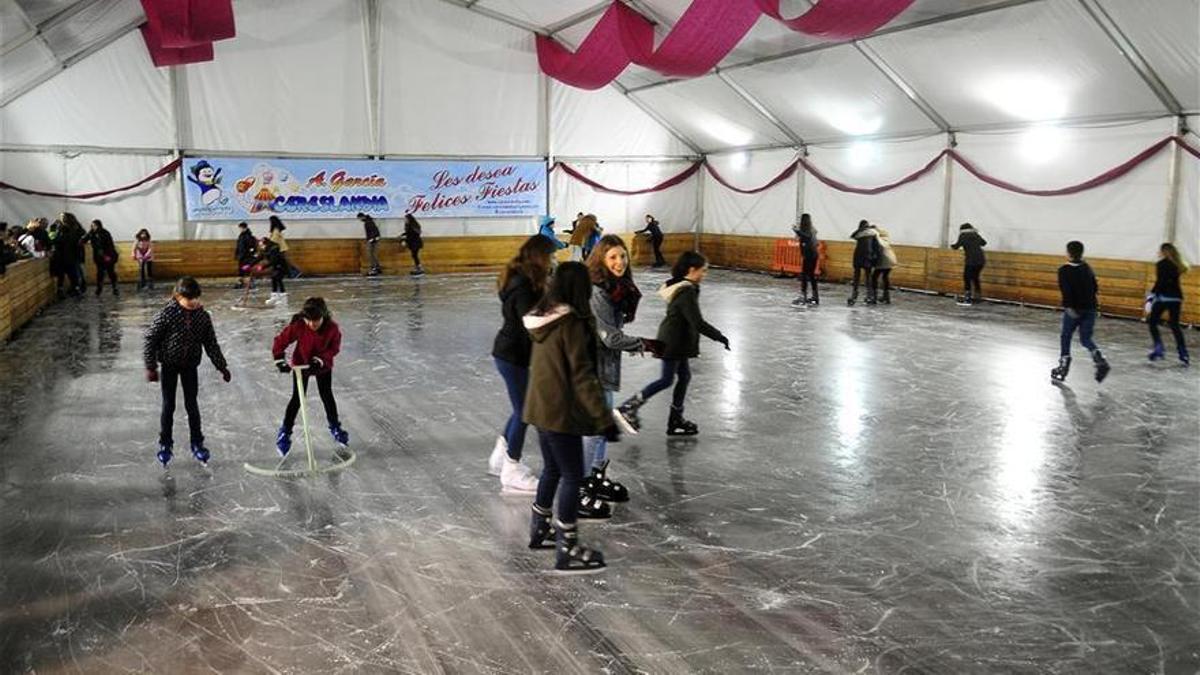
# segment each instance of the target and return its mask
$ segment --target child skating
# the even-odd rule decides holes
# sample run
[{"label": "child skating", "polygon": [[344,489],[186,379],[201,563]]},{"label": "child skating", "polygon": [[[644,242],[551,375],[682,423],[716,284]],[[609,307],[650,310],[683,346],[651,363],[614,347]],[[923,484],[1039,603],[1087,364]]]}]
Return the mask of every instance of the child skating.
[{"label": "child skating", "polygon": [[1185,366],[1191,364],[1183,332],[1180,326],[1180,314],[1184,298],[1180,282],[1180,276],[1188,272],[1190,267],[1173,244],[1164,242],[1160,247],[1159,258],[1156,264],[1156,279],[1149,298],[1150,306],[1148,318],[1148,324],[1154,347],[1148,356],[1151,361],[1162,360],[1166,354],[1159,329],[1162,314],[1166,312],[1168,316],[1168,324],[1173,334],[1180,362]]},{"label": "child skating", "polygon": [[[590,309],[591,281],[587,268],[580,263],[568,262],[558,267],[547,294],[523,320],[533,341],[528,392],[523,420],[537,428],[543,457],[544,467],[532,508],[529,548],[547,548],[553,541],[556,551],[555,570],[564,573],[585,573],[598,571],[606,567],[602,553],[580,544],[577,527],[583,467],[583,437],[601,433],[615,440],[617,432],[596,371],[596,337]],[[557,491],[556,519],[550,521]]]},{"label": "child skating", "polygon": [[983,297],[980,277],[986,263],[986,258],[983,248],[987,245],[986,241],[976,229],[969,223],[963,223],[960,227],[960,233],[955,243],[951,245],[952,250],[962,249],[964,253],[964,268],[963,272],[964,294],[960,304],[965,305],[977,304]]},{"label": "child skating", "polygon": [[875,230],[867,220],[861,220],[857,228],[851,235],[851,239],[855,241],[855,248],[853,254],[853,278],[852,293],[847,302],[848,306],[853,306],[857,300],[859,293],[860,276],[862,281],[868,288],[868,300],[874,300],[871,296],[871,279],[872,271],[880,255],[879,246]]},{"label": "child skating", "polygon": [[658,292],[668,303],[667,312],[659,327],[657,338],[662,344],[662,374],[660,378],[623,403],[617,411],[634,430],[640,428],[637,411],[651,397],[675,383],[666,434],[674,436],[693,436],[699,433],[697,425],[684,418],[684,405],[691,376],[689,359],[699,356],[699,338],[701,334],[724,345],[726,350],[731,349],[728,338],[704,320],[699,307],[700,285],[708,271],[708,260],[699,252],[689,251],[680,255],[672,269],[672,276]]},{"label": "child skating", "polygon": [[138,291],[147,288],[153,291],[153,268],[154,252],[150,232],[143,227],[135,236],[132,253],[134,260],[139,264],[139,276]]},{"label": "child skating", "polygon": [[161,383],[162,403],[157,458],[165,468],[173,457],[173,417],[176,405],[177,385],[182,385],[189,426],[191,451],[195,459],[206,465],[210,458],[210,452],[205,447],[198,401],[198,368],[204,351],[227,383],[231,380],[231,375],[219,346],[210,316],[200,303],[201,287],[192,277],[183,277],[177,282],[172,300],[157,315],[146,331],[144,341],[144,358],[147,381]]},{"label": "child skating", "polygon": [[[799,225],[792,229],[798,238],[802,261],[801,284],[801,295],[793,301],[792,305],[819,305],[819,290],[816,274],[819,258],[820,245],[816,229],[813,225],[811,215],[805,212],[801,217]],[[811,282],[812,293],[811,300],[808,295],[808,288]]]},{"label": "child skating", "polygon": [[[878,257],[871,274],[867,304],[874,305],[877,301],[886,304],[891,304],[890,295],[890,274],[892,270],[898,263],[898,259],[891,244],[890,235],[887,230],[881,227],[875,227],[876,235],[876,243],[878,247]],[[877,294],[882,280],[882,295]]]},{"label": "child skating", "polygon": [[1066,246],[1069,262],[1058,269],[1058,281],[1064,309],[1060,339],[1061,347],[1059,365],[1050,372],[1054,381],[1064,381],[1068,375],[1071,363],[1070,347],[1073,335],[1078,329],[1081,343],[1091,353],[1095,368],[1095,380],[1102,383],[1111,368],[1092,338],[1093,331],[1098,312],[1097,292],[1098,288],[1094,272],[1083,259],[1084,245],[1078,241],[1071,241]]},{"label": "child skating", "polygon": [[[301,384],[307,393],[310,378],[315,378],[332,438],[339,446],[348,447],[349,435],[341,426],[332,388],[332,375],[335,356],[340,352],[341,334],[338,324],[334,322],[323,298],[311,297],[306,299],[300,312],[294,315],[288,325],[273,339],[272,350],[276,368],[282,373],[291,373],[292,368],[304,367],[301,376]],[[300,404],[300,391],[293,377],[291,398],[287,405],[282,423],[276,438],[277,452],[285,457],[291,449],[291,436]],[[289,359],[286,350],[294,345]]]}]

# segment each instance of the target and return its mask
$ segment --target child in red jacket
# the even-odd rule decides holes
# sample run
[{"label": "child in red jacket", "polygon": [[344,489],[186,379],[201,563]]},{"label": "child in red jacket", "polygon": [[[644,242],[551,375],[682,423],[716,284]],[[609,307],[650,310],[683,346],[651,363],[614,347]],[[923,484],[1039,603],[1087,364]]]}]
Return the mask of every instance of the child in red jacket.
[{"label": "child in red jacket", "polygon": [[[277,369],[282,373],[291,373],[292,367],[307,366],[301,373],[306,392],[310,376],[315,377],[332,437],[342,447],[348,446],[349,435],[340,425],[336,403],[332,390],[332,371],[335,356],[340,352],[341,334],[338,325],[334,322],[323,298],[311,297],[305,300],[302,309],[273,341],[272,351]],[[277,451],[285,457],[291,448],[291,434],[300,404],[300,395],[294,379],[293,391],[276,439]],[[290,361],[285,358],[287,348],[295,342]]]}]

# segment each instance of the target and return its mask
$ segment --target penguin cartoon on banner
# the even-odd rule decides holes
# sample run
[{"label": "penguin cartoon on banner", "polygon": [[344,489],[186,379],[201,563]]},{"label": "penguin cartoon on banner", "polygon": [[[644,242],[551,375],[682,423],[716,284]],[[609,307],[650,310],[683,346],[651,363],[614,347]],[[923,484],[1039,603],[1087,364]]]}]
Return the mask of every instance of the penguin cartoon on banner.
[{"label": "penguin cartoon on banner", "polygon": [[217,202],[222,196],[222,191],[220,187],[221,177],[221,168],[214,169],[206,160],[202,160],[192,166],[189,172],[188,180],[200,189],[200,201],[203,206],[210,206]]}]

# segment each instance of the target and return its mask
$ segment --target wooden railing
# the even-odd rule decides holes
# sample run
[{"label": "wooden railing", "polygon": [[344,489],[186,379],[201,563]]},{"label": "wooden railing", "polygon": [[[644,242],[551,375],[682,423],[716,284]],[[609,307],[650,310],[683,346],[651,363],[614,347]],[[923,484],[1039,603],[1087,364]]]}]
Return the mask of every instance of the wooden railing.
[{"label": "wooden railing", "polygon": [[[982,282],[985,297],[1038,305],[1058,306],[1060,299],[1057,283],[1057,269],[1064,261],[1064,256],[988,251]],[[900,265],[890,274],[893,286],[951,294],[962,293],[962,253],[954,250],[912,246],[894,246]],[[1153,285],[1155,276],[1154,262],[1087,258],[1099,279],[1101,311],[1111,314],[1134,317],[1141,317],[1145,295]],[[712,264],[731,268],[773,272],[773,255],[776,238],[717,234],[702,234],[700,247]],[[852,255],[854,243],[846,241],[827,241],[828,265],[822,280],[838,282],[848,281],[852,276]],[[1188,323],[1200,323],[1200,269],[1182,277],[1185,300],[1183,320]]]},{"label": "wooden railing", "polygon": [[48,259],[23,260],[8,266],[4,274],[0,276],[0,343],[7,340],[38,313],[42,308],[54,301],[56,296],[54,281],[49,274]]}]

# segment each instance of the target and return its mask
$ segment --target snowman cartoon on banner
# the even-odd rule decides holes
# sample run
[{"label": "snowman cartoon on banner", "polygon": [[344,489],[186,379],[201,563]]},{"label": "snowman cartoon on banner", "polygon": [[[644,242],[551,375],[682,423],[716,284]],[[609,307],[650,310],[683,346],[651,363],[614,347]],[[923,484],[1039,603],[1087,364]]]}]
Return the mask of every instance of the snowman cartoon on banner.
[{"label": "snowman cartoon on banner", "polygon": [[256,164],[250,174],[235,183],[235,193],[238,201],[248,213],[253,214],[265,211],[274,211],[274,202],[277,197],[287,194],[294,194],[300,192],[301,186],[288,170],[263,163]]}]

